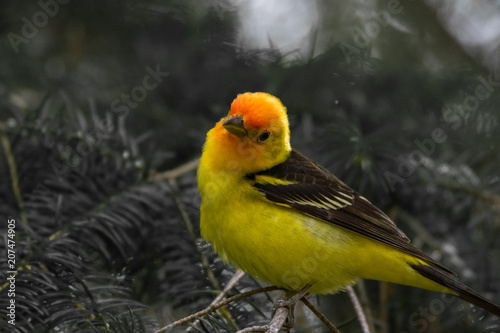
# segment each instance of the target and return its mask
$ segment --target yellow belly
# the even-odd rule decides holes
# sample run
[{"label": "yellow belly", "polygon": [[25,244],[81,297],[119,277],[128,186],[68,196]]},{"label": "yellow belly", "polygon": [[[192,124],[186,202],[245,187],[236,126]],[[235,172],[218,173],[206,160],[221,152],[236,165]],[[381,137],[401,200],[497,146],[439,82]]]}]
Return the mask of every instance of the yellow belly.
[{"label": "yellow belly", "polygon": [[279,287],[291,290],[299,290],[308,284],[313,285],[310,292],[320,294],[333,293],[355,283],[357,277],[400,283],[437,291],[448,291],[444,287],[421,276],[412,269],[408,263],[425,263],[386,245],[337,226],[300,213],[290,208],[273,204],[260,197],[251,187],[242,185],[237,192],[216,197],[204,192],[201,210],[201,230],[203,238],[209,241],[223,260],[262,280]]},{"label": "yellow belly", "polygon": [[[326,292],[332,292],[355,282],[355,265],[347,261],[339,259],[348,255],[346,244],[349,244],[348,236],[341,233],[335,233],[333,228],[321,228],[313,218],[301,214],[289,219],[290,208],[275,206],[276,214],[269,214],[263,206],[270,203],[262,202],[250,208],[237,207],[227,208],[224,214],[210,208],[202,210],[201,225],[202,236],[211,243],[223,260],[262,280],[283,288],[294,290],[299,290],[307,284],[313,284],[316,293],[320,289]],[[244,209],[244,211],[233,212],[239,209]],[[334,268],[326,269],[325,265]]]}]

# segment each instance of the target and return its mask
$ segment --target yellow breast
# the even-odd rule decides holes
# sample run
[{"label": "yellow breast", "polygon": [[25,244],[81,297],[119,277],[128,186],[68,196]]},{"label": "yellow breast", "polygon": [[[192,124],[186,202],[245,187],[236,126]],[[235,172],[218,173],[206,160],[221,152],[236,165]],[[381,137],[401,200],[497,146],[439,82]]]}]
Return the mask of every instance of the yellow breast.
[{"label": "yellow breast", "polygon": [[[350,253],[351,236],[349,232],[295,211],[289,208],[276,205],[267,201],[245,180],[228,180],[229,175],[224,175],[225,180],[218,181],[216,175],[212,175],[208,187],[202,189],[201,224],[202,237],[210,243],[223,260],[262,280],[286,289],[299,290],[307,284],[313,284],[312,293],[331,293],[355,282],[357,263],[345,259]],[[200,170],[199,174],[203,178],[204,171]]]}]

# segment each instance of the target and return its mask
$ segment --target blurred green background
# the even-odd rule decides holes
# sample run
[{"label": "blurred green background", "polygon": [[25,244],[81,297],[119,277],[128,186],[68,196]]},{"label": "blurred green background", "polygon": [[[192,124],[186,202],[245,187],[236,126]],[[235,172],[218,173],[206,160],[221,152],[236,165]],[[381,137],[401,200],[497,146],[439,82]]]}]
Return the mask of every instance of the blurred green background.
[{"label": "blurred green background", "polygon": [[[462,280],[500,304],[500,153],[499,149],[500,73],[500,1],[392,1],[265,1],[261,0],[95,1],[43,0],[35,1],[4,1],[0,17],[0,124],[2,145],[0,155],[0,230],[7,235],[7,219],[16,219],[16,326],[7,324],[8,286],[0,286],[0,330],[22,332],[150,332],[210,304],[216,290],[229,279],[235,269],[225,266],[200,239],[198,225],[200,200],[193,169],[167,180],[153,176],[199,158],[206,133],[225,114],[238,92],[263,91],[276,95],[288,107],[294,147],[323,165],[390,215],[414,244],[458,273]],[[376,332],[500,332],[500,320],[458,300],[449,303],[440,294],[366,280],[366,292]],[[310,298],[344,332],[362,331],[346,294]],[[268,322],[273,303],[262,296],[230,305],[231,316],[239,328]],[[217,313],[197,326],[200,331],[236,331],[228,318]],[[327,330],[305,308],[294,331],[323,332]],[[259,282],[246,277],[232,294],[258,286]],[[7,255],[0,255],[2,285],[7,270]],[[212,270],[217,281],[206,278]],[[7,237],[0,241],[7,250]]]}]

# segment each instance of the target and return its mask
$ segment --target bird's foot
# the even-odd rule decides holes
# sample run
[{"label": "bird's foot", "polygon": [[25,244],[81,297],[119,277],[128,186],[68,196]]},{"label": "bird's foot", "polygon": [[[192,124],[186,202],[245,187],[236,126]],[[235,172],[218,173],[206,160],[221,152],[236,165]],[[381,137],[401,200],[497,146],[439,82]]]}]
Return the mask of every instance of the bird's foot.
[{"label": "bird's foot", "polygon": [[274,317],[274,315],[279,308],[286,308],[288,312],[287,318],[285,323],[282,326],[281,330],[285,331],[289,331],[290,330],[294,327],[295,323],[295,316],[294,314],[296,302],[290,302],[290,299],[281,299],[277,301],[276,302],[273,308],[272,317]]},{"label": "bird's foot", "polygon": [[293,291],[287,291],[283,299],[277,300],[273,308],[272,315],[274,318],[274,315],[279,308],[286,308],[288,312],[287,320],[280,330],[289,331],[294,327],[295,323],[295,317],[294,312],[296,303],[305,296],[307,295],[308,291],[313,285],[306,285],[304,288],[297,292]]}]

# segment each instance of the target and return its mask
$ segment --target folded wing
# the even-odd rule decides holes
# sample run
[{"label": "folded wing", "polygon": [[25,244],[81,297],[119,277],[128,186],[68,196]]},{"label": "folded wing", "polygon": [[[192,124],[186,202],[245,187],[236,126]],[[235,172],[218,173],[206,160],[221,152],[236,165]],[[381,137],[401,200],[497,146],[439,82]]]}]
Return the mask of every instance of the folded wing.
[{"label": "folded wing", "polygon": [[366,199],[350,188],[333,175],[306,157],[296,151],[292,151],[288,159],[284,162],[270,169],[246,176],[251,180],[254,187],[264,195],[266,199],[280,205],[284,205],[328,223],[332,223],[336,225],[381,242],[423,260],[429,264],[453,275],[455,274],[412,245],[406,236],[384,213],[374,206]]}]

